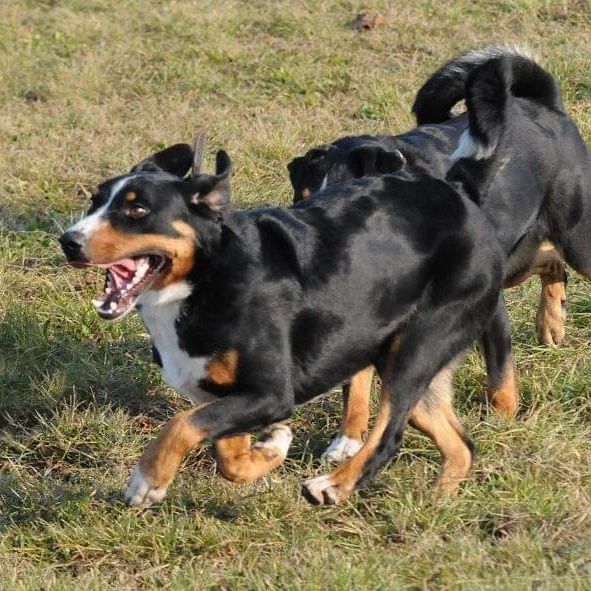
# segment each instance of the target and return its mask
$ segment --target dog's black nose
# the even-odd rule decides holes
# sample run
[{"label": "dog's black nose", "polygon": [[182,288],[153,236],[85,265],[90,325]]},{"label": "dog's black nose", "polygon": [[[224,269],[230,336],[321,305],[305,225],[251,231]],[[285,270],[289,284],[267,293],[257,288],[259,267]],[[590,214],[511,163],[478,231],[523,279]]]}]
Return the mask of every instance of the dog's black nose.
[{"label": "dog's black nose", "polygon": [[68,231],[60,236],[59,241],[66,256],[69,260],[78,261],[84,258],[82,254],[82,250],[83,234],[76,231]]}]

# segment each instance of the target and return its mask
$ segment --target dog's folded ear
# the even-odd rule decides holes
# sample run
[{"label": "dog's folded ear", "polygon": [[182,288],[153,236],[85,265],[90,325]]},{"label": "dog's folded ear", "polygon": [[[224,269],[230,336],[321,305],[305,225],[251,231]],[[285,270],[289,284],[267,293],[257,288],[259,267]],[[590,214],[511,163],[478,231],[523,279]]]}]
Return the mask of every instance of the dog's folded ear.
[{"label": "dog's folded ear", "polygon": [[365,146],[354,149],[347,155],[347,165],[355,177],[359,177],[391,173],[396,172],[403,169],[407,161],[401,151],[397,149],[389,151],[379,146]]},{"label": "dog's folded ear", "polygon": [[294,158],[287,166],[289,173],[290,181],[294,190],[294,202],[298,202],[309,197],[315,191],[319,189],[323,178],[327,173],[330,165],[329,154],[336,148],[329,144],[318,146],[308,151],[304,156]]},{"label": "dog's folded ear", "polygon": [[186,175],[192,166],[194,153],[190,145],[181,143],[169,147],[157,152],[134,166],[130,172],[138,172],[147,171],[158,172],[163,171],[182,178]]},{"label": "dog's folded ear", "polygon": [[299,189],[302,182],[302,178],[305,176],[303,171],[307,170],[308,165],[308,161],[306,157],[296,157],[288,163],[287,167],[292,185],[295,189]]},{"label": "dog's folded ear", "polygon": [[210,209],[216,212],[222,212],[227,209],[230,203],[230,180],[232,165],[229,155],[225,151],[219,150],[216,156],[216,175],[198,175],[193,179],[194,191],[189,199],[192,204],[204,204]]},{"label": "dog's folded ear", "polygon": [[330,144],[323,144],[311,149],[305,154],[304,158],[310,161],[316,161],[326,157],[329,153],[334,147]]}]

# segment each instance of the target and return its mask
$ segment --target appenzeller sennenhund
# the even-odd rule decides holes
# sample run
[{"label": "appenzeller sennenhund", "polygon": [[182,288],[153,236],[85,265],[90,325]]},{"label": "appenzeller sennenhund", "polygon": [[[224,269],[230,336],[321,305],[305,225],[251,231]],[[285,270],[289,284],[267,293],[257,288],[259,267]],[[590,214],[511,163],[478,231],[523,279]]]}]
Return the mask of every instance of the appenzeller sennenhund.
[{"label": "appenzeller sennenhund", "polygon": [[[382,400],[374,429],[361,449],[351,460],[332,473],[305,481],[304,494],[314,503],[338,503],[399,452],[405,423],[409,417],[433,439],[444,457],[437,488],[453,493],[471,466],[472,447],[452,408],[450,375],[455,362],[482,334],[505,317],[500,293],[505,270],[495,231],[478,206],[453,185],[428,175],[404,172],[331,186],[295,207],[235,211],[230,208],[230,159],[224,151],[218,152],[216,174],[199,173],[200,150],[181,143],[157,153],[125,173],[100,184],[87,214],[59,238],[70,264],[106,268],[106,291],[94,302],[102,318],[116,319],[136,308],[155,344],[165,380],[198,406],[174,416],[144,453],[124,495],[130,506],[146,506],[161,500],[186,454],[207,439],[215,441],[221,473],[232,480],[253,480],[283,462],[292,437],[288,427],[279,423],[290,416],[295,406],[323,393],[368,366],[376,367],[383,381]],[[251,447],[250,433],[271,427],[269,438]]]}]

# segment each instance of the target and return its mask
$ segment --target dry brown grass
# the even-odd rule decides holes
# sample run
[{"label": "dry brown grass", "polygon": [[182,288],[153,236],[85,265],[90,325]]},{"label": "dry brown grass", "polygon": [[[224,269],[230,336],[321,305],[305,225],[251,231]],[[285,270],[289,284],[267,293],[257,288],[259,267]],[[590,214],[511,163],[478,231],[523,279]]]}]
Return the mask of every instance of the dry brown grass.
[{"label": "dry brown grass", "polygon": [[299,481],[316,470],[318,453],[338,427],[339,401],[330,397],[302,409],[295,418],[296,441],[286,466],[271,477],[249,486],[229,485],[216,476],[207,450],[191,458],[162,507],[139,515],[122,506],[120,492],[142,447],[166,417],[186,405],[163,386],[150,362],[148,344],[137,318],[109,326],[99,320],[89,303],[101,279],[65,269],[55,241],[59,229],[84,208],[83,191],[107,175],[125,170],[152,150],[169,143],[190,140],[201,126],[208,129],[210,150],[224,146],[235,160],[234,199],[240,205],[290,202],[285,164],[307,147],[348,133],[401,131],[413,125],[409,110],[415,90],[433,68],[460,50],[496,41],[530,45],[561,82],[569,110],[591,140],[590,3],[530,0],[369,2],[362,7],[384,13],[386,26],[361,34],[347,26],[362,6],[346,0],[271,2],[15,0],[0,4],[0,407],[2,422],[0,493],[0,589],[69,589],[210,588],[214,589],[585,588],[591,587],[591,367],[589,356],[591,305],[589,286],[574,278],[569,285],[568,338],[558,351],[537,346],[533,325],[538,287],[534,282],[509,294],[524,401],[522,417],[510,424],[496,420],[482,404],[483,374],[478,356],[470,355],[457,380],[459,407],[481,455],[459,499],[439,504],[429,495],[439,458],[425,439],[410,433],[402,460],[379,477],[373,486],[343,507],[319,510],[300,502]]}]

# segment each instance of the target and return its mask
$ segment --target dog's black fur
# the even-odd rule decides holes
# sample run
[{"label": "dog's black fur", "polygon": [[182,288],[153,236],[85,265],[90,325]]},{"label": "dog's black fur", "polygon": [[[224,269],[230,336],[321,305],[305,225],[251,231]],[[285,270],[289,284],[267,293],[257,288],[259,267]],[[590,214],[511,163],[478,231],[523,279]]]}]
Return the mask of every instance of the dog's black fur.
[{"label": "dog's black fur", "polygon": [[[399,136],[367,136],[347,137],[309,151],[305,156],[294,159],[288,166],[296,202],[302,199],[302,192],[314,193],[322,185],[358,177],[416,168],[463,184],[494,225],[509,260],[507,282],[512,283],[530,261],[530,256],[523,249],[530,251],[545,239],[562,248],[567,261],[578,271],[588,276],[591,256],[589,242],[584,239],[591,226],[591,190],[589,153],[575,124],[564,111],[558,86],[554,78],[531,59],[510,48],[490,47],[466,53],[446,64],[427,81],[418,93],[413,108],[420,127]],[[452,117],[451,108],[462,99],[466,100],[467,114]],[[457,147],[463,135],[465,141],[472,140],[473,150],[461,152]],[[381,167],[374,164],[376,150],[381,152]]]},{"label": "dog's black fur", "polygon": [[318,146],[310,150],[303,156],[295,158],[287,165],[294,193],[294,203],[299,202],[319,190],[323,184],[329,185],[351,179],[396,172],[405,169],[426,173],[443,178],[451,166],[450,156],[457,146],[460,136],[467,126],[467,117],[464,115],[437,125],[424,125],[409,132],[397,136],[379,135],[348,136],[338,139],[332,143]]},{"label": "dog's black fur", "polygon": [[511,49],[492,48],[464,56],[445,65],[427,81],[418,94],[413,109],[420,124],[435,123],[448,116],[454,104],[465,98],[469,116],[469,133],[473,147],[465,151],[458,150],[455,163],[447,173],[448,180],[461,182],[492,222],[509,261],[507,283],[513,283],[527,269],[533,252],[543,240],[548,240],[560,249],[569,265],[589,278],[591,269],[591,244],[588,238],[591,227],[591,161],[588,150],[575,124],[564,109],[559,88],[553,77],[532,60]]},{"label": "dog's black fur", "polygon": [[[106,207],[100,218],[85,228],[79,224],[60,239],[68,259],[76,264],[113,263],[108,254],[111,244],[96,250],[97,234],[116,231],[118,258],[156,254],[169,260],[160,276],[166,279],[169,268],[175,268],[174,252],[163,252],[159,235],[177,240],[180,221],[194,233],[193,263],[183,277],[175,279],[190,286],[174,321],[178,347],[192,359],[209,358],[229,350],[236,351],[238,361],[232,383],[216,384],[204,378],[197,387],[212,403],[192,412],[189,424],[212,439],[258,430],[289,416],[295,407],[330,389],[370,363],[384,371],[393,339],[401,336],[401,344],[393,362],[397,370],[383,387],[394,394],[389,399],[391,421],[377,456],[364,469],[365,478],[397,453],[408,414],[439,370],[473,343],[504,310],[499,297],[504,271],[501,252],[493,230],[477,206],[452,185],[427,175],[404,172],[334,185],[295,207],[233,211],[229,210],[229,158],[219,152],[217,174],[185,179],[188,147],[180,145],[156,155],[132,175],[104,183],[95,206]],[[132,244],[139,234],[142,252],[133,252]],[[158,348],[166,372],[167,351]],[[151,253],[150,241],[160,244]]]},{"label": "dog's black fur", "polygon": [[[419,91],[413,109],[420,127],[399,136],[367,136],[347,137],[311,150],[288,165],[296,203],[322,186],[366,175],[377,175],[402,169],[423,171],[460,183],[485,213],[495,228],[508,262],[506,286],[517,284],[526,277],[538,249],[544,241],[552,242],[575,270],[589,277],[591,269],[591,190],[589,154],[574,123],[565,112],[556,80],[532,60],[507,47],[489,47],[459,56],[438,70]],[[506,320],[496,325],[495,334],[484,334],[484,350],[489,382],[494,386],[501,378],[500,371],[511,357],[510,333]],[[461,99],[466,99],[467,113],[453,117],[450,109]],[[560,265],[560,278],[566,284],[566,274]]]}]

